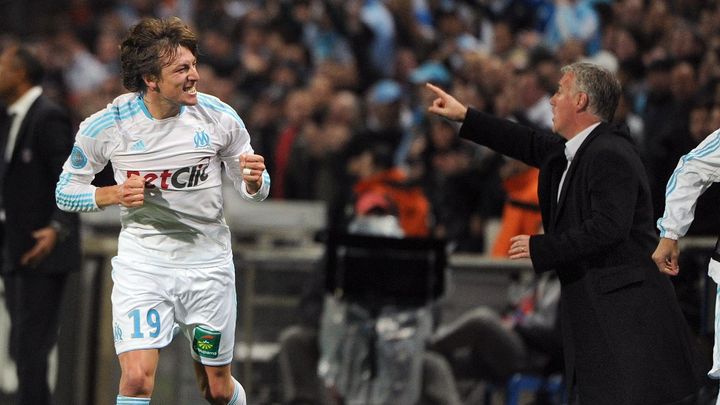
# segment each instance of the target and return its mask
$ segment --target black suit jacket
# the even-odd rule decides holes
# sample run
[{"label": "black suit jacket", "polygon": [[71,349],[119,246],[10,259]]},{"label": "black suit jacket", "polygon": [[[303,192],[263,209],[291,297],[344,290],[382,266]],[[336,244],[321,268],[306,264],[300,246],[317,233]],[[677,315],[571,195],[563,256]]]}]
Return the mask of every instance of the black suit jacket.
[{"label": "black suit jacket", "polygon": [[[11,160],[7,164],[2,180],[2,200],[6,215],[3,233],[3,261],[2,272],[7,273],[26,270],[35,272],[54,273],[74,271],[80,269],[79,220],[77,214],[64,212],[57,208],[55,201],[55,189],[63,164],[69,155],[74,141],[72,125],[69,117],[65,111],[42,94],[32,105],[20,126]],[[35,269],[23,269],[19,263],[22,255],[36,244],[31,232],[50,225],[53,220],[62,227],[59,240],[54,249]],[[6,142],[7,133],[1,133],[2,151]]]},{"label": "black suit jacket", "polygon": [[697,390],[702,371],[695,364],[695,347],[668,278],[660,273],[650,257],[657,243],[649,188],[644,167],[627,132],[617,127],[603,123],[596,127],[580,147],[567,173],[559,200],[557,196],[558,185],[567,162],[564,153],[565,140],[556,134],[543,133],[470,109],[460,132],[462,136],[540,169],[538,193],[546,234],[532,236],[530,240],[531,259],[536,272],[555,270],[561,281],[561,322],[567,381],[575,381],[582,404],[665,404],[684,398]]}]

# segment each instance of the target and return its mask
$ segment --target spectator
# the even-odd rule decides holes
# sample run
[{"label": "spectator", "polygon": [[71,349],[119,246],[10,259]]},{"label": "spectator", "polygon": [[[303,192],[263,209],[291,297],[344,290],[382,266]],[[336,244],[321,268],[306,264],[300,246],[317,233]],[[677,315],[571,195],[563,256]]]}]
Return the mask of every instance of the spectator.
[{"label": "spectator", "polygon": [[295,90],[289,95],[285,101],[284,113],[285,122],[279,133],[275,139],[270,170],[274,179],[272,186],[272,191],[274,198],[281,199],[286,198],[286,178],[288,175],[288,166],[291,158],[291,154],[297,138],[305,124],[309,122],[315,108],[314,102],[307,90]]},{"label": "spectator", "polygon": [[694,146],[689,131],[689,115],[694,97],[697,93],[697,80],[695,72],[691,65],[686,62],[679,62],[670,68],[668,101],[659,105],[664,107],[656,111],[663,113],[662,117],[658,116],[652,117],[658,121],[650,123],[647,134],[646,143],[646,161],[651,180],[651,190],[653,194],[654,210],[656,217],[661,217],[664,205],[665,185],[670,176],[679,157],[691,150]]},{"label": "spectator", "polygon": [[555,0],[555,7],[551,18],[545,31],[545,41],[551,49],[557,49],[570,40],[577,40],[582,43],[588,54],[592,55],[600,50],[600,32],[601,30],[599,16],[589,0]]},{"label": "spectator", "polygon": [[0,100],[3,104],[0,132],[0,242],[2,249],[0,273],[4,284],[5,300],[11,320],[10,341],[10,354],[16,365],[18,381],[16,405],[49,405],[53,402],[48,380],[48,356],[58,340],[61,305],[69,274],[80,269],[79,220],[77,214],[64,213],[52,204],[54,188],[64,160],[72,149],[72,127],[68,113],[44,95],[41,83],[43,73],[42,64],[28,47],[16,45],[4,48],[0,56],[0,70],[3,79],[0,83]]},{"label": "spectator", "polygon": [[500,216],[504,196],[497,171],[500,160],[499,155],[490,155],[483,160],[478,148],[464,141],[459,140],[455,135],[456,128],[450,122],[438,119],[431,119],[427,136],[417,158],[422,160],[422,183],[425,191],[430,199],[434,220],[433,233],[435,237],[447,239],[451,248],[458,251],[485,252],[485,232],[488,219]]},{"label": "spectator", "polygon": [[409,129],[409,113],[406,106],[401,87],[396,81],[385,79],[376,83],[369,89],[366,99],[367,114],[366,121],[366,136],[376,141],[391,145],[393,149],[393,164],[399,166],[403,164],[407,157],[408,151],[414,135]]},{"label": "spectator", "polygon": [[536,277],[528,286],[515,286],[524,290],[518,297],[510,297],[506,309],[500,314],[485,305],[469,311],[450,323],[439,328],[433,335],[430,341],[429,348],[446,356],[452,365],[457,379],[479,379],[498,384],[502,384],[515,373],[521,372],[537,374],[545,376],[562,371],[562,342],[560,330],[559,312],[560,283],[555,275],[545,274]]},{"label": "spectator", "polygon": [[356,180],[353,186],[353,199],[356,200],[365,194],[370,192],[382,195],[389,199],[397,209],[398,220],[405,236],[412,237],[426,237],[430,235],[430,204],[422,189],[406,182],[407,175],[392,164],[391,149],[387,143],[380,143],[359,135],[347,148],[347,171]]}]

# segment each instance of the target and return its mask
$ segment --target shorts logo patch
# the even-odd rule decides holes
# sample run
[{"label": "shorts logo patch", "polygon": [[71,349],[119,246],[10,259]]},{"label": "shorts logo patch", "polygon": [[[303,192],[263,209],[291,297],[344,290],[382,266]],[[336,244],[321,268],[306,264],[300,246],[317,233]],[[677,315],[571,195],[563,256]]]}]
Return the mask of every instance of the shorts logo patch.
[{"label": "shorts logo patch", "polygon": [[72,167],[76,169],[81,169],[87,164],[88,160],[86,156],[80,147],[74,146],[71,153],[70,158],[70,162]]},{"label": "shorts logo patch", "polygon": [[114,328],[114,340],[115,342],[119,342],[123,341],[123,335],[122,330],[119,324],[117,323],[115,323]]},{"label": "shorts logo patch", "polygon": [[221,334],[220,332],[214,331],[198,326],[194,329],[194,334],[192,343],[192,347],[196,354],[202,357],[209,358],[217,358],[220,344]]}]

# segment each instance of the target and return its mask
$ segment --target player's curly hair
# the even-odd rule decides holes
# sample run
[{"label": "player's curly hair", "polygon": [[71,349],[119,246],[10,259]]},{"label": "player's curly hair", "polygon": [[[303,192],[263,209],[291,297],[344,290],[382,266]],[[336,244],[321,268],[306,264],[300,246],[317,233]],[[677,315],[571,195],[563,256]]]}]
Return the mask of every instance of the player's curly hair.
[{"label": "player's curly hair", "polygon": [[191,51],[196,57],[198,53],[198,40],[196,35],[183,21],[176,17],[171,17],[166,19],[148,18],[142,20],[130,29],[128,36],[124,39],[120,47],[120,55],[123,85],[127,90],[135,92],[147,92],[147,85],[143,79],[144,75],[159,79],[163,67],[167,65],[174,57],[179,46],[184,47]]}]

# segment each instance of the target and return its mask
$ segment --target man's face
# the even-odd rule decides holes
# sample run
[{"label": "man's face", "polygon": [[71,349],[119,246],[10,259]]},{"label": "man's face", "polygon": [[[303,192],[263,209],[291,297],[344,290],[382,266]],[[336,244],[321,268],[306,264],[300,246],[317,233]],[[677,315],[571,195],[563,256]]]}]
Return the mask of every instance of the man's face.
[{"label": "man's face", "polygon": [[573,116],[575,112],[577,93],[574,88],[574,75],[571,73],[567,73],[562,76],[559,82],[558,88],[556,92],[552,97],[550,101],[552,107],[553,117],[553,131],[565,137],[573,135],[567,133],[572,121]]},{"label": "man's face", "polygon": [[12,47],[3,51],[0,55],[0,99],[9,104],[15,101],[19,86],[23,79],[23,71],[14,63],[14,55],[15,51]]},{"label": "man's face", "polygon": [[199,74],[197,68],[197,60],[190,50],[184,47],[179,46],[173,59],[165,66],[161,70],[160,76],[156,81],[148,80],[148,96],[159,98],[163,103],[178,107],[185,105],[193,105],[197,104],[197,83],[199,80]]}]

